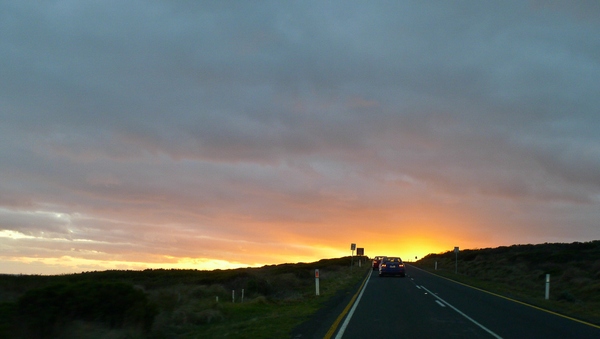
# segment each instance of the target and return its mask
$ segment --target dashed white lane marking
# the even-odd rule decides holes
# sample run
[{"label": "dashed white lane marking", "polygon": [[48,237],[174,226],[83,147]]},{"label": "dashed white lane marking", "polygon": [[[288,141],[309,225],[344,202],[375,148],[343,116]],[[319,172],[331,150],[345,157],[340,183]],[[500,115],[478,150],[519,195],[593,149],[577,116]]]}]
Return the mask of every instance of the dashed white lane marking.
[{"label": "dashed white lane marking", "polygon": [[447,306],[438,300],[435,300],[436,304],[437,302],[441,307],[445,307]]},{"label": "dashed white lane marking", "polygon": [[481,324],[476,321],[465,314],[438,296],[433,293],[423,286],[421,286],[421,288],[428,292],[438,300],[454,310],[461,315],[467,319],[487,332],[497,339],[502,339],[502,337],[501,337]]}]

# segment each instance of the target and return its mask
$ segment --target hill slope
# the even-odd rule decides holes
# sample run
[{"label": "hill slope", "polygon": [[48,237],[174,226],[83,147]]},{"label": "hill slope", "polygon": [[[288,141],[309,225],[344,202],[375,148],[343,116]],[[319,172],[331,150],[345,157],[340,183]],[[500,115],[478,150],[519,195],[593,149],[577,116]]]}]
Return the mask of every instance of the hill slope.
[{"label": "hill slope", "polygon": [[[370,268],[367,264],[361,269],[350,267],[351,257],[343,257],[308,263],[270,265],[259,268],[246,268],[212,271],[180,270],[109,271],[53,276],[21,275],[0,275],[0,338],[163,338],[190,337],[212,338],[217,337],[238,338],[284,338],[313,314],[327,305],[330,299],[358,284]],[[315,268],[320,270],[320,295],[315,295]]]},{"label": "hill slope", "polygon": [[[563,243],[547,243],[535,245],[517,245],[492,248],[465,250],[460,251],[457,257],[453,251],[437,254],[429,254],[414,264],[438,274],[538,306],[598,324],[600,324],[600,240],[587,242]],[[545,301],[546,274],[550,274],[550,299]],[[434,269],[437,261],[437,271]]]}]

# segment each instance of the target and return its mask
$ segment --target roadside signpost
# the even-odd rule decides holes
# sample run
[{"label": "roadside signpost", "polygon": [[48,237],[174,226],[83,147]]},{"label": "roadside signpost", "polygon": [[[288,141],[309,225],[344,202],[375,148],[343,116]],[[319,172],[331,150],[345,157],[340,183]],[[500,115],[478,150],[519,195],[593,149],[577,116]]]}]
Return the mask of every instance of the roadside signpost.
[{"label": "roadside signpost", "polygon": [[362,267],[362,262],[364,254],[364,248],[356,248],[357,254],[358,257],[359,255],[359,267]]},{"label": "roadside signpost", "polygon": [[353,260],[354,252],[356,249],[356,245],[355,243],[351,243],[351,249],[352,253],[351,258],[351,269],[353,265]]}]

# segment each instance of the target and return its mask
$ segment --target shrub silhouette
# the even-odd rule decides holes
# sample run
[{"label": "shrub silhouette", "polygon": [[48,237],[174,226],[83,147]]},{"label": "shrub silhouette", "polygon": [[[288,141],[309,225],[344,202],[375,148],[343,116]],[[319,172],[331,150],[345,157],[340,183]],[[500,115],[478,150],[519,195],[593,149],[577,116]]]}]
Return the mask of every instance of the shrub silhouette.
[{"label": "shrub silhouette", "polygon": [[141,326],[147,331],[150,327],[157,310],[149,304],[146,295],[132,286],[124,283],[100,282],[85,281],[81,282],[68,284],[64,283],[28,291],[17,301],[17,312],[22,321],[27,324],[29,328],[35,329],[39,337],[51,337],[60,326],[74,320],[80,320],[102,323],[111,328],[117,328],[125,325],[132,326]]}]

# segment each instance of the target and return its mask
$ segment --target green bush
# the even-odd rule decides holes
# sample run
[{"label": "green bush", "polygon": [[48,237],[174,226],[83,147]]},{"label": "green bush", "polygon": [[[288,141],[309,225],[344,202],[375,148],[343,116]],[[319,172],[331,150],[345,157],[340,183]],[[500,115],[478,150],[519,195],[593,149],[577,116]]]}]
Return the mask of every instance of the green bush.
[{"label": "green bush", "polygon": [[14,319],[16,304],[12,303],[0,303],[0,338],[9,338],[9,336],[13,329],[11,329]]},{"label": "green bush", "polygon": [[247,284],[247,289],[250,296],[257,296],[261,295],[264,296],[268,296],[273,293],[274,289],[270,282],[264,278],[256,277],[257,278],[250,279]]},{"label": "green bush", "polygon": [[566,290],[564,291],[562,291],[557,298],[557,300],[562,301],[570,302],[574,302],[578,300],[576,298],[570,291]]},{"label": "green bush", "polygon": [[125,326],[134,326],[149,329],[156,313],[155,308],[148,303],[146,295],[132,286],[124,283],[118,283],[85,281],[71,284],[62,283],[28,291],[20,297],[17,303],[17,313],[21,321],[26,324],[28,328],[35,329],[33,335],[40,337],[52,337],[66,324],[76,320],[99,322],[110,328],[117,328]]}]

